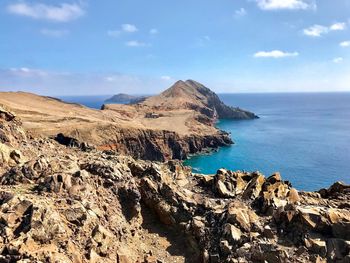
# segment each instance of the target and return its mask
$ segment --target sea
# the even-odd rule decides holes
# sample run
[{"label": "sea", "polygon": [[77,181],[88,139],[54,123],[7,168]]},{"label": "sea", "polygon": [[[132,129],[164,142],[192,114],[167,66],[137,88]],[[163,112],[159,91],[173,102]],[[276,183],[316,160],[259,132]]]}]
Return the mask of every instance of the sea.
[{"label": "sea", "polygon": [[[259,171],[267,176],[279,171],[284,179],[289,181],[299,190],[312,191],[327,187],[336,181],[342,181],[350,184],[350,93],[265,93],[263,94],[219,94],[220,98],[228,105],[235,106],[252,111],[261,118],[253,120],[221,120],[216,124],[219,129],[229,132],[235,144],[228,147],[222,147],[216,152],[192,156],[183,163],[192,167],[195,172],[206,174],[213,174],[220,168],[245,171]],[[100,109],[104,100],[110,96],[87,96],[83,97],[61,97],[64,101],[79,103],[92,108]]]}]

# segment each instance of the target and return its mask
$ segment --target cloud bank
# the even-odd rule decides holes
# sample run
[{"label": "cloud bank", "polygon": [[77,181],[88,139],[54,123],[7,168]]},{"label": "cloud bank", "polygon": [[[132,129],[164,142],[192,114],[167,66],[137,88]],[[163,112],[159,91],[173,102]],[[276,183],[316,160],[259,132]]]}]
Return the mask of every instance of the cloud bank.
[{"label": "cloud bank", "polygon": [[21,16],[29,17],[35,19],[47,20],[55,22],[68,22],[72,20],[76,19],[84,15],[85,12],[81,6],[75,3],[72,4],[64,3],[57,5],[51,5],[39,3],[18,2],[18,3],[8,5],[7,10],[9,13]]}]

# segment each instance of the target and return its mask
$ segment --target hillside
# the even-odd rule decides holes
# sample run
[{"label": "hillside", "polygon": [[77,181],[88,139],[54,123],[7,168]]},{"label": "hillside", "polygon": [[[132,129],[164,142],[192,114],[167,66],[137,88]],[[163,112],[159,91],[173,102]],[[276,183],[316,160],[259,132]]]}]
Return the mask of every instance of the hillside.
[{"label": "hillside", "polygon": [[112,150],[138,158],[142,159],[163,161],[171,159],[184,159],[190,154],[194,154],[208,149],[215,149],[221,146],[229,145],[233,143],[228,134],[215,128],[216,119],[221,118],[246,119],[256,118],[255,114],[227,106],[222,103],[216,94],[197,82],[191,81],[178,81],[171,87],[159,95],[151,97],[140,103],[129,105],[107,104],[103,106],[101,110],[91,109],[77,104],[67,103],[56,99],[23,92],[0,92],[0,103],[9,108],[23,120],[23,126],[35,136],[56,138],[60,142],[64,144],[73,144],[77,146],[87,146],[103,150]]},{"label": "hillside", "polygon": [[253,119],[258,117],[255,114],[248,111],[232,107],[225,105],[215,93],[203,85],[193,80],[183,81],[179,80],[174,85],[157,96],[150,97],[140,104],[156,108],[169,109],[189,109],[197,111],[211,118],[226,119]]},{"label": "hillside", "polygon": [[138,160],[109,151],[90,150],[64,146],[49,138],[33,138],[22,126],[21,119],[4,107],[0,106],[0,262],[120,263],[174,263],[272,262],[276,263],[295,262],[348,262],[350,249],[350,208],[350,186],[338,182],[328,188],[315,192],[298,192],[288,181],[284,181],[279,173],[266,177],[258,172],[253,173],[221,169],[214,175],[193,174],[189,168],[174,160],[163,163]]}]

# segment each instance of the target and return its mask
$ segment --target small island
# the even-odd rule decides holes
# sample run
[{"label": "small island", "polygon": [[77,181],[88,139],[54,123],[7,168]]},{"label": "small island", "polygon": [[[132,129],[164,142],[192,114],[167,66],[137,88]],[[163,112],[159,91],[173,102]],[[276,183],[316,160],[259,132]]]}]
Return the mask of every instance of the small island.
[{"label": "small island", "polygon": [[143,101],[148,98],[146,97],[148,96],[140,96],[130,95],[123,93],[119,93],[119,94],[112,96],[112,97],[105,100],[105,103],[125,104],[135,104]]}]

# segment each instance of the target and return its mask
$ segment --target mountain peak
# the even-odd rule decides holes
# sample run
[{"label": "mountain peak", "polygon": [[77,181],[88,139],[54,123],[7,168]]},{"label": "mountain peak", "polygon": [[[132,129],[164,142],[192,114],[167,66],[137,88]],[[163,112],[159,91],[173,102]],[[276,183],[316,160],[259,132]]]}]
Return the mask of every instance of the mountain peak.
[{"label": "mountain peak", "polygon": [[199,82],[190,79],[185,81],[179,80],[176,82],[169,88],[157,96],[150,97],[142,104],[155,107],[159,107],[170,110],[175,109],[190,109],[195,110],[212,118],[245,119],[250,119],[258,117],[253,113],[229,106],[225,105],[215,93]]}]

